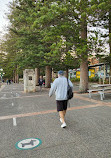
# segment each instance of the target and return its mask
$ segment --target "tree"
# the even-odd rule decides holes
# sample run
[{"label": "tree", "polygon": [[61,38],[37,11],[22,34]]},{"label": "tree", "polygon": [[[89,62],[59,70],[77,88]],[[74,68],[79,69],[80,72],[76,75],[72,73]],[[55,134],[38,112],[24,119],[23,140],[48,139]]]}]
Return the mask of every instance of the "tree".
[{"label": "tree", "polygon": [[17,59],[21,68],[29,67],[30,68],[40,67],[42,65],[41,62],[41,61],[44,57],[43,47],[41,41],[41,36],[39,32],[39,28],[38,28],[35,30],[31,27],[35,18],[36,14],[35,5],[31,0],[23,0],[25,1],[20,0],[16,0],[15,3],[11,3],[10,7],[12,10],[9,16],[8,16],[10,20],[11,24],[10,30],[14,33],[15,33],[18,38],[16,42],[16,45],[19,51],[17,55]]},{"label": "tree", "polygon": [[[51,1],[44,2],[42,5],[38,0],[36,8],[40,7],[37,18],[35,20],[33,25],[34,29],[37,29],[39,25],[40,28],[41,26],[41,34],[43,39],[42,40],[44,44],[45,52],[46,52],[44,55],[44,65],[54,67],[52,68],[56,70],[58,69],[62,69],[62,68],[67,70],[67,68],[74,67],[74,58],[71,54],[70,50],[74,43],[73,39],[75,40],[77,39],[73,38],[72,32],[76,34],[77,31],[74,26],[75,24],[75,22],[68,17],[70,14],[70,10],[71,4],[67,2],[63,1],[59,1],[55,2]],[[64,40],[65,37],[65,42]]]},{"label": "tree", "polygon": [[[51,68],[55,69],[59,69],[59,67],[65,70],[68,70],[68,68],[73,68],[77,66],[79,60],[81,70],[80,87],[80,92],[86,92],[88,88],[88,56],[92,54],[94,48],[93,47],[95,44],[90,43],[92,42],[98,44],[98,36],[93,36],[93,35],[89,37],[89,32],[91,32],[88,26],[94,26],[94,24],[97,19],[94,13],[98,14],[97,10],[98,2],[97,0],[76,0],[64,1],[66,0],[60,1],[62,0],[55,1],[49,0],[41,2],[42,1],[37,1],[36,3],[31,0],[17,0],[10,5],[12,10],[9,16],[10,22],[11,22],[11,26],[10,30],[17,36],[16,41],[17,52],[16,55],[16,61],[19,62],[19,67],[23,68],[27,67],[32,68],[47,66],[46,67],[50,72]],[[97,31],[93,32],[97,35]],[[101,51],[99,48],[98,46],[98,50]],[[78,57],[78,62],[77,60]],[[76,65],[75,63],[76,60]]]},{"label": "tree", "polygon": [[110,64],[110,77],[111,75],[111,1],[109,0],[99,0],[98,11],[99,9],[99,20],[98,24],[100,27],[105,29],[105,32],[101,32],[101,37],[106,39],[106,43],[110,44],[109,45],[109,53],[108,57],[105,58],[105,61]]},{"label": "tree", "polygon": [[13,72],[14,70],[17,71],[16,69],[17,63],[16,57],[18,49],[16,47],[16,39],[17,39],[16,35],[10,32],[9,33],[5,35],[4,40],[1,41],[1,50],[0,48],[2,55],[2,66],[4,70],[5,74],[5,76],[3,77],[9,78],[13,78]]}]

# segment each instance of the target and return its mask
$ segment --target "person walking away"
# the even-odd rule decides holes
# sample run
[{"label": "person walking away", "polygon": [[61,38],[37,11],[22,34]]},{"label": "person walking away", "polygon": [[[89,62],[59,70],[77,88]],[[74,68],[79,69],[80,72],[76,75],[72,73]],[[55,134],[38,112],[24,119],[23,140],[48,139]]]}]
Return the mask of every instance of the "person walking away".
[{"label": "person walking away", "polygon": [[40,91],[42,91],[43,79],[41,75],[38,82],[40,87]]},{"label": "person walking away", "polygon": [[51,86],[49,93],[49,97],[50,97],[55,93],[56,97],[57,111],[59,112],[60,120],[61,124],[62,122],[61,128],[65,128],[66,126],[65,118],[67,107],[68,100],[67,97],[67,93],[68,81],[70,86],[73,90],[73,85],[71,81],[64,76],[64,71],[60,70],[59,72],[58,70],[58,78],[56,78]]}]

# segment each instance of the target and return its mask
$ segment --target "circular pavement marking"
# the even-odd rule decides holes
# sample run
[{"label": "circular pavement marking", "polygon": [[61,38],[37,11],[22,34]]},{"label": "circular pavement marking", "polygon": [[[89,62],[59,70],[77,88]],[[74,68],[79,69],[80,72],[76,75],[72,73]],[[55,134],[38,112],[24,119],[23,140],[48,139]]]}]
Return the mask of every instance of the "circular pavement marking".
[{"label": "circular pavement marking", "polygon": [[16,148],[20,150],[26,150],[33,149],[41,145],[42,141],[38,138],[28,138],[26,139],[25,139],[18,141],[15,145]]}]

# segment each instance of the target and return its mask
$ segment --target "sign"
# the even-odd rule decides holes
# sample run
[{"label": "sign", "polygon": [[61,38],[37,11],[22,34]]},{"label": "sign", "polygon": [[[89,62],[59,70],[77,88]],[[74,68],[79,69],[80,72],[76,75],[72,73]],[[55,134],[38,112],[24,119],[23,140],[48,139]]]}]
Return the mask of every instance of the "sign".
[{"label": "sign", "polygon": [[29,80],[32,80],[32,76],[29,76]]},{"label": "sign", "polygon": [[39,145],[43,142],[38,138],[26,138],[28,139],[24,139],[20,141],[19,141],[15,144],[16,148],[20,150],[26,150],[33,149],[39,146],[41,146]]}]

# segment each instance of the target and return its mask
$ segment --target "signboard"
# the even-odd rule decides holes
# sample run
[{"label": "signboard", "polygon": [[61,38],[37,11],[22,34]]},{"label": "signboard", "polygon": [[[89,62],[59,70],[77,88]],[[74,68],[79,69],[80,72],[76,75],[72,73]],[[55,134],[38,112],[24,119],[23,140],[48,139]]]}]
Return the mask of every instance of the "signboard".
[{"label": "signboard", "polygon": [[[88,71],[89,75],[89,78],[91,78],[95,77],[95,69],[89,69],[89,73]],[[76,78],[80,78],[80,71],[76,71]]]},{"label": "signboard", "polygon": [[32,80],[32,76],[29,76],[29,80]]},{"label": "signboard", "polygon": [[91,78],[95,77],[95,69],[89,69],[89,78]]},{"label": "signboard", "polygon": [[22,150],[26,150],[33,149],[39,146],[41,146],[39,145],[43,142],[38,138],[28,138],[26,139],[25,139],[18,141],[15,145],[17,149]]},{"label": "signboard", "polygon": [[76,78],[80,78],[80,71],[77,71],[76,74]]}]

